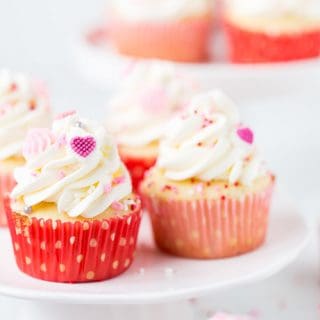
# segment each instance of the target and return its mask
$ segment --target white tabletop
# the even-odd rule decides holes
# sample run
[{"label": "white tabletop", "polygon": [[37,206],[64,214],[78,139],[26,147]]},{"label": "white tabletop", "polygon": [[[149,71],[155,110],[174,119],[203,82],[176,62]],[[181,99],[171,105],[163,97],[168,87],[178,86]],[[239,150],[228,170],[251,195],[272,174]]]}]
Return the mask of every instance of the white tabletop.
[{"label": "white tabletop", "polygon": [[[320,70],[318,76],[313,73],[312,77],[301,70],[301,77],[274,80],[258,78],[239,81],[227,79],[215,83],[223,88],[241,104],[243,118],[257,131],[257,138],[271,167],[277,174],[281,182],[285,184],[303,213],[315,229],[320,212],[320,170],[318,169],[320,161],[319,125],[320,113]],[[109,90],[97,90],[78,75],[70,50],[70,43],[75,35],[89,22],[102,16],[105,0],[82,1],[70,0],[43,1],[39,0],[31,0],[25,1],[12,0],[0,2],[0,33],[1,45],[0,56],[1,66],[32,73],[48,82],[55,110],[77,107],[86,116],[102,116],[106,113],[104,107]],[[261,320],[277,319],[288,320],[315,319],[320,316],[318,289],[319,272],[318,257],[318,238],[314,236],[313,241],[298,261],[279,274],[265,281],[230,291],[222,292],[196,302],[194,307],[198,309],[199,319],[208,312],[216,310],[224,310],[234,312],[246,312],[251,311],[261,314]],[[1,319],[15,320],[14,311],[20,302],[0,297]]]}]

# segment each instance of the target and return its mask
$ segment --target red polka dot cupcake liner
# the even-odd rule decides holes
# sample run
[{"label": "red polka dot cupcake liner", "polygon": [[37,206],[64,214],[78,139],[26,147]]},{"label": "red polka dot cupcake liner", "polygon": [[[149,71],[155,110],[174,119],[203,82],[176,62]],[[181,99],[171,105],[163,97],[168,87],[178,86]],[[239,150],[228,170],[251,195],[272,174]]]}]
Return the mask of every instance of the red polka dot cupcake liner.
[{"label": "red polka dot cupcake liner", "polygon": [[10,208],[10,201],[6,199],[6,209],[15,257],[19,269],[26,274],[39,279],[57,282],[75,283],[106,280],[118,276],[129,268],[133,260],[141,217],[141,205],[139,201],[132,212],[124,216],[118,216],[103,220],[64,222],[60,220],[48,220],[32,218],[12,212]]},{"label": "red polka dot cupcake liner", "polygon": [[156,23],[118,21],[114,20],[109,26],[111,39],[120,53],[143,58],[154,58],[186,62],[206,61],[209,57],[208,51],[212,27],[212,17],[207,16],[184,19],[180,21]]},{"label": "red polka dot cupcake liner", "polygon": [[120,153],[120,155],[121,159],[127,168],[130,174],[132,182],[133,190],[138,193],[139,186],[141,181],[143,180],[145,172],[149,170],[156,162],[156,158],[136,158],[128,156],[122,153]]},{"label": "red polka dot cupcake liner", "polygon": [[4,227],[7,226],[7,220],[5,206],[5,200],[6,198],[12,190],[16,183],[14,179],[13,174],[8,173],[6,174],[0,174],[0,227]]},{"label": "red polka dot cupcake liner", "polygon": [[320,29],[311,31],[305,31],[288,34],[284,34],[278,35],[246,30],[226,21],[224,24],[228,43],[230,60],[235,63],[254,63],[277,62],[284,62],[288,61],[312,58],[318,57],[320,54]]},{"label": "red polka dot cupcake liner", "polygon": [[211,259],[229,257],[239,255],[254,250],[264,243],[267,231],[270,204],[272,195],[273,185],[262,192],[247,195],[242,199],[223,198],[216,200],[173,200],[145,195],[142,195],[143,203],[150,214],[156,243],[161,250],[174,255],[190,258],[205,259]]}]

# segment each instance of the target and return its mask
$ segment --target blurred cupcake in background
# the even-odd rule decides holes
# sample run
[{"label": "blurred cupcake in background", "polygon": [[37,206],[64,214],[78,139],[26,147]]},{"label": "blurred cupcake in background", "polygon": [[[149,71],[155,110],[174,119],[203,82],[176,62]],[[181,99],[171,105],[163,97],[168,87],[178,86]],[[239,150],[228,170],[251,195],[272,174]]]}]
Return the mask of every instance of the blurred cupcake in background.
[{"label": "blurred cupcake in background", "polygon": [[159,141],[164,135],[168,121],[174,113],[181,111],[187,104],[190,100],[192,96],[198,89],[196,84],[190,79],[186,78],[179,74],[172,64],[152,61],[148,62],[135,63],[126,78],[120,90],[111,100],[109,104],[108,116],[106,122],[107,130],[114,134],[118,142],[120,155],[130,172],[132,179],[135,190],[143,177],[145,171],[154,165],[158,152]]},{"label": "blurred cupcake in background", "polygon": [[82,282],[103,280],[114,277],[125,271],[132,263],[140,221],[140,201],[133,193],[129,174],[120,159],[115,143],[104,127],[80,117],[74,112],[66,112],[53,122],[52,129],[37,129],[28,135],[24,145],[26,164],[15,171],[16,185],[11,194],[11,203],[7,202],[7,215],[17,264],[21,271],[31,276],[44,280],[62,282]]},{"label": "blurred cupcake in background", "polygon": [[224,16],[226,33],[228,40],[230,52],[230,59],[234,62],[240,63],[273,62],[286,61],[316,57],[320,55],[320,0],[225,0],[225,12]]},{"label": "blurred cupcake in background", "polygon": [[109,21],[109,25],[111,40],[120,53],[142,58],[154,58],[185,62],[195,62],[208,60],[209,54],[209,47],[213,21],[214,0],[116,0],[112,0],[110,6]]},{"label": "blurred cupcake in background", "polygon": [[231,100],[219,91],[214,91],[194,98],[188,111],[171,123],[172,127],[168,129],[159,149],[159,155],[156,165],[146,173],[145,178],[141,184],[140,191],[144,205],[151,216],[155,240],[159,248],[169,253],[183,257],[208,259],[235,256],[255,249],[263,243],[267,232],[269,209],[274,182],[274,177],[267,171],[254,143],[254,134],[249,128],[241,124],[237,109]]},{"label": "blurred cupcake in background", "polygon": [[1,70],[0,73],[0,162],[0,226],[6,226],[6,220],[4,206],[4,197],[10,192],[14,185],[13,172],[15,168],[24,164],[22,145],[26,135],[29,129],[35,127],[45,127],[49,125],[50,121],[50,114],[48,96],[44,87],[41,83],[29,78],[22,74],[16,73],[6,70]]}]

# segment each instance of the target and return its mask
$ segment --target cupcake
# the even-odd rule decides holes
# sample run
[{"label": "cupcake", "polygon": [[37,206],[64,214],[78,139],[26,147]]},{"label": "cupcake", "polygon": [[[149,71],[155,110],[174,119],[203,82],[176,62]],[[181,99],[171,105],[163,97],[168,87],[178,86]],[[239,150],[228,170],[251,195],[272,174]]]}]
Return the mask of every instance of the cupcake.
[{"label": "cupcake", "polygon": [[71,283],[104,280],[114,277],[125,271],[132,263],[140,220],[140,201],[131,191],[130,177],[118,154],[116,146],[111,137],[102,126],[79,117],[76,113],[68,112],[58,117],[53,124],[52,129],[38,129],[28,136],[24,145],[26,164],[15,171],[16,185],[6,206],[8,222],[17,264],[21,271],[33,277],[50,281]]},{"label": "cupcake", "polygon": [[225,23],[225,27],[230,49],[230,58],[233,62],[240,63],[272,62],[287,61],[316,57],[320,54],[320,0],[293,0],[289,1],[281,0],[226,0]]},{"label": "cupcake", "polygon": [[173,114],[184,108],[197,88],[195,84],[190,80],[177,73],[176,69],[169,63],[162,63],[154,62],[137,63],[133,65],[131,70],[125,79],[122,87],[116,95],[110,100],[109,107],[109,115],[106,122],[107,128],[110,132],[114,134],[118,142],[120,155],[130,172],[132,179],[135,190],[143,177],[145,171],[154,165],[158,152],[158,148],[159,142],[165,131],[168,120]]},{"label": "cupcake", "polygon": [[4,209],[4,197],[10,192],[14,185],[13,170],[17,167],[24,164],[24,160],[22,154],[22,149],[23,141],[28,130],[33,127],[41,127],[48,126],[50,121],[50,116],[48,98],[43,85],[21,74],[16,74],[3,69],[0,73],[0,170],[0,226],[5,226],[7,222]]},{"label": "cupcake", "polygon": [[112,0],[110,5],[109,24],[108,24],[111,40],[120,53],[141,58],[154,58],[185,62],[190,62],[205,61],[208,57],[209,46],[213,19],[213,0],[179,0],[175,1],[167,0]]},{"label": "cupcake", "polygon": [[143,202],[151,217],[155,241],[160,249],[171,254],[184,257],[210,259],[235,256],[256,249],[264,242],[267,232],[269,208],[275,178],[267,171],[254,143],[253,131],[240,123],[238,112],[232,101],[219,91],[214,91],[194,98],[187,112],[174,120],[160,146],[157,163],[146,175],[140,187]]}]

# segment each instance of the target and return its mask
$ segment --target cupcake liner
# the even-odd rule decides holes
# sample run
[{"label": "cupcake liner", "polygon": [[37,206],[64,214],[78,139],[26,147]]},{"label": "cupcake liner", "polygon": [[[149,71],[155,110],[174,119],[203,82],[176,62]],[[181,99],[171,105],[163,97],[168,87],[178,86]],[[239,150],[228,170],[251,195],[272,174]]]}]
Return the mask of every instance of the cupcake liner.
[{"label": "cupcake liner", "polygon": [[230,60],[235,63],[252,63],[275,62],[281,62],[318,57],[320,54],[320,30],[308,31],[297,33],[276,35],[259,32],[248,31],[237,26],[232,23],[224,22],[225,30],[229,47]]},{"label": "cupcake liner", "polygon": [[222,198],[215,200],[172,200],[159,197],[154,197],[142,194],[143,203],[151,217],[155,241],[160,249],[169,253],[180,256],[192,258],[209,259],[235,256],[253,250],[261,245],[265,240],[268,224],[269,210],[273,187],[271,185],[266,191],[248,195],[241,199]]},{"label": "cupcake liner", "polygon": [[125,54],[142,58],[156,58],[176,61],[191,62],[204,61],[208,59],[208,51],[213,19],[209,16],[203,16],[172,22],[163,22],[159,23],[145,22],[130,22],[113,20],[109,26],[111,39],[117,48],[119,52]]},{"label": "cupcake liner", "polygon": [[134,192],[138,192],[140,182],[143,180],[145,172],[151,168],[156,162],[156,158],[155,157],[147,158],[141,158],[131,157],[122,153],[120,153],[120,155],[121,159],[129,171],[131,178]]},{"label": "cupcake liner", "polygon": [[5,199],[12,190],[16,183],[14,179],[13,174],[9,173],[0,173],[0,227],[4,227],[7,226],[7,220],[5,208]]},{"label": "cupcake liner", "polygon": [[12,212],[9,198],[5,203],[14,252],[17,264],[21,271],[35,278],[49,281],[75,283],[105,280],[116,276],[127,270],[133,261],[137,238],[141,217],[141,206],[140,201],[131,213],[125,216],[117,216],[101,221],[97,220],[69,222],[63,222],[59,220],[49,220],[32,218]]}]

